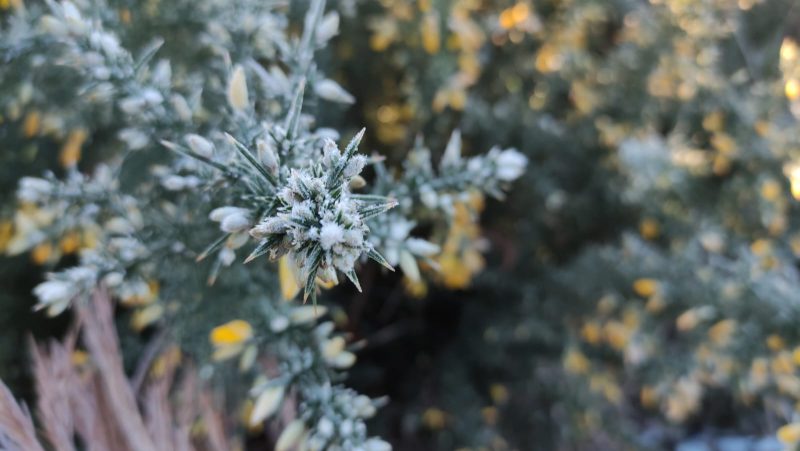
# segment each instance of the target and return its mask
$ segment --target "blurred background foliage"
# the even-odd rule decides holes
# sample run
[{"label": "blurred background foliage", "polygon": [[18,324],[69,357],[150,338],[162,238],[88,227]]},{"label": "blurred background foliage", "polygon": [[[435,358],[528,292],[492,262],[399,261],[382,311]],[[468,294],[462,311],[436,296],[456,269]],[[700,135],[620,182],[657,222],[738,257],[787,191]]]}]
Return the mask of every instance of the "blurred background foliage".
[{"label": "blurred background foliage", "polygon": [[[369,425],[398,449],[670,449],[697,439],[722,447],[720,436],[779,449],[800,444],[800,289],[797,258],[800,253],[800,128],[800,6],[794,0],[495,0],[340,0],[341,33],[317,62],[357,99],[353,106],[320,109],[319,123],[341,129],[365,123],[367,146],[399,163],[421,135],[432,149],[444,149],[452,129],[460,128],[466,155],[496,145],[516,147],[531,159],[527,173],[505,203],[472,202],[452,226],[438,261],[442,270],[421,282],[377,276],[377,268],[366,268],[361,278],[371,296],[354,295],[348,286],[331,293],[350,319],[345,326],[355,337],[370,337],[346,382],[364,394],[392,399]],[[66,320],[45,320],[31,311],[30,289],[41,280],[41,270],[69,260],[72,243],[61,241],[0,262],[2,293],[0,376],[20,390],[26,390],[24,334],[58,335]],[[31,115],[4,118],[0,131],[0,184],[4,218],[14,217],[13,191],[18,177],[56,168],[72,137],[51,137]],[[13,225],[0,223],[0,249],[8,242]],[[290,10],[299,15],[305,2],[292,2]],[[92,167],[91,153],[80,164]],[[480,212],[480,229],[472,213]]]}]

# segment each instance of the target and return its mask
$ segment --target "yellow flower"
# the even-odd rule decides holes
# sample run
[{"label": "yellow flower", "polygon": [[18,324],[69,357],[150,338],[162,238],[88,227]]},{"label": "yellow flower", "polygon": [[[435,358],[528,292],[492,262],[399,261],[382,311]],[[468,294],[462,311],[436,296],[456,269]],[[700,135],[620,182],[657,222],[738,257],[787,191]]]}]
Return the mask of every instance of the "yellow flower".
[{"label": "yellow flower", "polygon": [[13,223],[10,221],[0,221],[0,252],[5,252],[6,249],[13,236],[14,230]]},{"label": "yellow flower", "polygon": [[724,114],[720,111],[716,111],[705,116],[702,123],[704,129],[710,132],[717,132],[723,129],[724,123]]},{"label": "yellow flower", "polygon": [[562,57],[557,48],[553,45],[549,43],[545,43],[539,50],[535,59],[535,66],[538,71],[542,73],[549,73],[557,71],[561,68],[562,62]]},{"label": "yellow flower", "polygon": [[39,133],[41,122],[41,118],[40,114],[36,111],[32,111],[27,114],[24,120],[23,125],[23,133],[25,137],[30,138],[34,136]]},{"label": "yellow flower", "polygon": [[449,289],[463,289],[467,287],[471,279],[471,275],[461,260],[457,256],[449,255],[444,255],[439,259],[440,273],[443,284]]},{"label": "yellow flower", "polygon": [[421,32],[423,48],[429,54],[435,54],[439,51],[441,43],[441,36],[439,24],[439,15],[435,12],[431,12],[424,15],[421,24]]},{"label": "yellow flower", "polygon": [[777,181],[770,179],[762,183],[761,190],[761,195],[765,200],[772,201],[778,200],[781,194],[781,186]]},{"label": "yellow flower", "polygon": [[737,324],[736,320],[730,319],[725,319],[716,323],[709,329],[708,334],[713,343],[719,346],[723,346],[727,344],[736,328]]},{"label": "yellow flower", "polygon": [[284,300],[291,300],[295,298],[300,291],[300,287],[297,281],[297,278],[294,272],[292,263],[291,263],[288,255],[287,255],[280,258],[279,263],[279,278],[282,296]]},{"label": "yellow flower", "polygon": [[640,391],[640,401],[643,407],[648,408],[652,408],[656,406],[658,402],[658,395],[656,391],[653,387],[647,386],[643,386]]},{"label": "yellow flower", "polygon": [[71,254],[75,252],[79,249],[80,245],[80,236],[78,232],[73,231],[65,234],[61,239],[59,245],[63,253],[67,255]]},{"label": "yellow flower", "polygon": [[213,345],[218,346],[222,346],[242,344],[252,337],[252,328],[250,324],[243,320],[234,320],[220,326],[214,328],[210,334],[210,340]]},{"label": "yellow flower", "polygon": [[689,309],[682,313],[676,320],[677,329],[683,332],[694,329],[700,322],[709,318],[713,313],[713,309],[708,306],[703,307],[698,307]]},{"label": "yellow flower", "polygon": [[734,139],[729,135],[725,133],[715,133],[711,139],[712,146],[721,153],[727,155],[734,153],[737,149],[737,145]]},{"label": "yellow flower", "polygon": [[53,255],[53,246],[48,242],[43,242],[34,247],[31,253],[31,258],[35,264],[42,265],[49,261]]},{"label": "yellow flower", "polygon": [[633,289],[636,294],[642,297],[650,297],[658,291],[659,287],[659,283],[657,280],[649,278],[640,278],[635,281],[633,285]]},{"label": "yellow flower", "polygon": [[252,328],[250,324],[243,320],[234,320],[217,327],[212,330],[209,336],[210,342],[215,346],[215,351],[212,358],[218,361],[225,360],[241,353],[244,348],[245,343],[252,338]]},{"label": "yellow flower", "polygon": [[797,59],[798,55],[800,55],[800,49],[795,41],[788,37],[783,40],[780,50],[780,58],[783,62],[787,63],[792,62]]},{"label": "yellow flower", "polygon": [[135,332],[141,331],[162,317],[164,312],[164,307],[160,304],[152,304],[134,312],[131,319],[131,326]]},{"label": "yellow flower", "polygon": [[794,163],[790,163],[785,165],[783,171],[786,176],[790,182],[790,187],[792,195],[796,200],[800,200],[800,164]]},{"label": "yellow flower", "polygon": [[573,374],[585,374],[589,369],[590,363],[583,353],[576,349],[569,349],[565,355],[563,364],[566,371]]},{"label": "yellow flower", "polygon": [[771,334],[771,335],[767,337],[766,342],[768,348],[773,351],[779,351],[785,347],[784,340],[780,336],[775,334]]},{"label": "yellow flower", "polygon": [[646,303],[645,308],[649,313],[658,313],[662,311],[667,304],[661,296],[655,295],[657,296],[651,296]]},{"label": "yellow flower", "polygon": [[428,287],[424,280],[415,281],[405,276],[403,280],[405,290],[407,294],[413,298],[418,299],[422,299],[427,295],[428,291]]},{"label": "yellow flower", "polygon": [[180,363],[182,356],[180,349],[177,345],[171,345],[154,361],[150,369],[150,375],[156,378],[164,376],[166,373],[168,368],[175,367]]},{"label": "yellow flower", "polygon": [[778,439],[783,443],[787,445],[792,445],[797,444],[800,440],[800,423],[790,423],[779,428],[776,434]]},{"label": "yellow flower", "polygon": [[581,329],[581,335],[586,342],[590,344],[594,345],[598,344],[601,338],[601,331],[599,325],[594,321],[590,321],[585,323]]},{"label": "yellow flower", "polygon": [[609,345],[618,350],[624,349],[628,342],[630,337],[630,331],[624,324],[618,321],[609,321],[604,327],[604,335]]},{"label": "yellow flower", "polygon": [[797,100],[800,96],[800,82],[796,79],[789,79],[786,83],[784,89],[785,95],[788,99],[792,101]]},{"label": "yellow flower", "polygon": [[495,404],[501,405],[506,403],[509,398],[509,392],[507,388],[502,384],[495,383],[490,386],[490,396]]},{"label": "yellow flower", "polygon": [[794,373],[795,367],[792,356],[792,354],[787,351],[786,352],[782,352],[775,356],[771,363],[772,371],[776,374],[781,374],[790,375]]},{"label": "yellow flower", "polygon": [[70,360],[73,366],[79,367],[84,365],[89,362],[90,357],[88,353],[82,350],[74,350],[70,357]]},{"label": "yellow flower", "polygon": [[82,129],[77,129],[70,132],[66,142],[62,148],[59,156],[61,165],[66,168],[69,168],[75,166],[81,157],[81,148],[87,136],[87,132]]},{"label": "yellow flower", "polygon": [[642,220],[639,226],[639,230],[642,237],[648,240],[652,240],[658,237],[660,230],[658,222],[650,218],[646,218]]},{"label": "yellow flower", "polygon": [[433,407],[427,409],[423,412],[422,419],[423,424],[430,429],[435,430],[439,430],[445,427],[446,421],[446,413],[440,409]]}]

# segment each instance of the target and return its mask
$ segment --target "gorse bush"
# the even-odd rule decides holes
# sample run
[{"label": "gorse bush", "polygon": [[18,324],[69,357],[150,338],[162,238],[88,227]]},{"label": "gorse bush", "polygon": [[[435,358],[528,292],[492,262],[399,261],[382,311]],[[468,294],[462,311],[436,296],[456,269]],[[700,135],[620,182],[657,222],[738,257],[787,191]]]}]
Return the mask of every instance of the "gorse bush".
[{"label": "gorse bush", "polygon": [[[689,440],[707,441],[711,447],[797,447],[800,442],[800,337],[798,329],[800,47],[794,35],[800,15],[792,0],[537,1],[421,0],[263,2],[246,0],[1,2],[0,83],[1,201],[0,248],[11,257],[24,255],[47,270],[30,287],[34,298],[10,295],[4,303],[36,309],[47,335],[60,336],[65,316],[76,320],[61,342],[33,349],[36,424],[6,391],[0,392],[0,448],[103,449],[118,440],[120,449],[238,449],[296,449],[529,449],[669,449]],[[110,420],[95,430],[79,419],[87,413]],[[5,285],[29,289],[6,267]],[[54,381],[75,381],[77,396]]]},{"label": "gorse bush", "polygon": [[[306,94],[322,106],[327,102],[353,103],[353,98],[336,82],[323,76],[314,63],[314,54],[338,32],[339,15],[325,12],[325,1],[309,2],[300,35],[291,34],[285,6],[242,1],[234,6],[221,2],[152,5],[165,11],[142,11],[149,20],[117,6],[67,2],[21,6],[8,18],[3,47],[4,107],[10,121],[18,122],[24,137],[63,140],[59,158],[62,174],[20,178],[17,194],[18,206],[6,251],[12,254],[31,250],[37,262],[56,261],[60,252],[78,254],[76,264],[47,274],[47,280],[33,288],[40,308],[52,317],[104,290],[132,311],[130,326],[135,330],[158,328],[179,343],[197,338],[181,336],[200,330],[214,348],[210,362],[238,358],[238,367],[250,379],[248,424],[255,428],[288,404],[298,411],[277,438],[277,449],[289,449],[301,441],[310,449],[387,449],[388,443],[368,436],[363,420],[375,414],[375,402],[341,385],[341,372],[354,364],[355,356],[332,322],[323,320],[328,308],[317,304],[317,292],[346,278],[360,291],[356,267],[368,257],[390,270],[397,264],[411,281],[421,280],[419,262],[435,269],[440,246],[413,232],[421,226],[438,235],[453,219],[458,204],[484,192],[496,196],[524,171],[527,159],[514,149],[493,149],[480,157],[462,158],[458,131],[454,134],[438,165],[421,143],[409,154],[400,173],[384,166],[379,155],[368,157],[357,152],[364,133],[362,129],[340,149],[338,131],[317,126],[305,103]],[[80,171],[78,165],[84,148],[97,148],[98,162]],[[193,314],[207,302],[225,306],[216,318]],[[136,431],[125,431],[131,449],[142,449]],[[360,175],[366,166],[375,166],[374,184]],[[169,35],[141,34],[169,25]],[[299,292],[314,305],[293,302]],[[192,356],[209,363],[207,353]],[[207,285],[220,285],[220,290],[210,292]]]}]

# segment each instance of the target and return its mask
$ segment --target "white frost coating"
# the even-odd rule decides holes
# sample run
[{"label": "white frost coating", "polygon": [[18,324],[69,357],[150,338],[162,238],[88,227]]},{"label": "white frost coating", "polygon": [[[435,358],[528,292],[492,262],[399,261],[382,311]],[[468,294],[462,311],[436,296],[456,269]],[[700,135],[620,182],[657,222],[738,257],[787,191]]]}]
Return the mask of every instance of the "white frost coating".
[{"label": "white frost coating", "polygon": [[523,174],[527,165],[527,158],[515,149],[508,149],[500,152],[496,159],[497,167],[497,171],[496,175],[498,179],[509,182],[515,180]]},{"label": "white frost coating", "polygon": [[335,245],[344,241],[345,230],[342,226],[335,222],[323,222],[319,232],[319,242],[323,249],[330,250]]}]

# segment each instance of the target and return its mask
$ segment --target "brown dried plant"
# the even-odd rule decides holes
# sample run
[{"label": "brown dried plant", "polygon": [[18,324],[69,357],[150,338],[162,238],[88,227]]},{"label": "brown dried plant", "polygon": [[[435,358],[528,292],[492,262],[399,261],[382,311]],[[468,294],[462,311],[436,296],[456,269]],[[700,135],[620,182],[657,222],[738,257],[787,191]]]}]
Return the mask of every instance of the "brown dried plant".
[{"label": "brown dried plant", "polygon": [[[213,394],[201,387],[192,368],[179,368],[179,354],[174,347],[168,348],[153,362],[148,380],[137,394],[131,381],[125,373],[113,318],[113,305],[106,291],[98,290],[88,303],[76,307],[77,324],[63,340],[37,345],[31,340],[33,371],[37,395],[36,408],[36,426],[26,407],[16,401],[8,388],[0,381],[0,450],[38,451],[48,449],[59,451],[74,451],[80,449],[91,451],[227,451],[236,448],[225,432],[223,417],[217,410]],[[86,352],[78,350],[79,341],[85,346]]]}]

